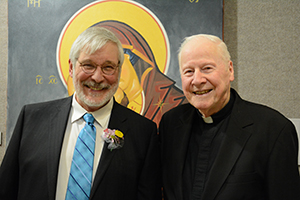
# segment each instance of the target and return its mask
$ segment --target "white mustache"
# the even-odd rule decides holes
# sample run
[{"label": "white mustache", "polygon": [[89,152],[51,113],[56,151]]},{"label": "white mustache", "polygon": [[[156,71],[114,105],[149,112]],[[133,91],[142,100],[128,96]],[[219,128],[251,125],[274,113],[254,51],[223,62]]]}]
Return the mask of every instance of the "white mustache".
[{"label": "white mustache", "polygon": [[109,89],[110,87],[110,85],[109,84],[101,83],[97,83],[93,81],[85,81],[81,83],[85,86],[87,86],[91,88],[95,88],[99,90],[105,89]]}]

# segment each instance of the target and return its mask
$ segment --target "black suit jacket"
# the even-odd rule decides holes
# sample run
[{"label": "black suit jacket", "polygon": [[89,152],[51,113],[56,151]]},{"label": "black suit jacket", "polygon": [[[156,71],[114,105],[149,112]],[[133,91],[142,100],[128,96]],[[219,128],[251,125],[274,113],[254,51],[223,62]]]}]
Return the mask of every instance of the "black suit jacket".
[{"label": "black suit jacket", "polygon": [[[20,199],[25,200],[55,200],[56,186],[60,156],[64,135],[71,106],[72,97],[67,98],[44,103],[24,106],[21,112],[5,156],[0,169],[0,200],[7,200]],[[111,116],[108,127],[111,129],[117,129],[123,132],[124,136],[124,145],[121,149],[107,150],[107,142],[104,146],[100,161],[92,188],[90,199],[120,200],[121,199],[131,200],[136,199],[160,199],[161,193],[159,176],[160,174],[160,157],[157,130],[155,123],[114,102]]]},{"label": "black suit jacket", "polygon": [[[202,196],[202,200],[245,200],[247,199],[260,200],[266,199],[271,200],[300,200],[300,191],[299,174],[297,164],[298,145],[297,134],[293,125],[290,121],[276,111],[267,107],[242,100],[233,89],[231,91],[235,97],[235,100],[227,130],[216,159],[212,167],[205,186]],[[162,143],[163,183],[165,200],[183,200],[184,191],[182,186],[183,180],[183,171],[191,130],[193,119],[197,114],[195,109],[190,103],[173,109],[165,114],[162,118],[159,128]]]}]

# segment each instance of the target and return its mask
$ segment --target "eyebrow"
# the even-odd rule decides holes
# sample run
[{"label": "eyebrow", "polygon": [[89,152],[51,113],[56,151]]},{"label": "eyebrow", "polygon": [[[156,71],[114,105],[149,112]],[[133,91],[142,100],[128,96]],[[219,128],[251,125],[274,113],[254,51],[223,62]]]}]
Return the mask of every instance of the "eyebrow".
[{"label": "eyebrow", "polygon": [[118,66],[119,60],[117,64],[112,61],[108,60],[99,65],[99,64],[96,63],[90,59],[87,59],[80,62],[83,64],[90,63],[94,64],[98,66],[100,66],[104,64],[112,64]]}]

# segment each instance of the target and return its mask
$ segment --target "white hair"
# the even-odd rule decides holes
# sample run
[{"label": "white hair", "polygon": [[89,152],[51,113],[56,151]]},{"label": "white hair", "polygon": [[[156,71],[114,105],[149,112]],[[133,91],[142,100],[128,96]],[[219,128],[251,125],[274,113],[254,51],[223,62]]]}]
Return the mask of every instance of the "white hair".
[{"label": "white hair", "polygon": [[187,43],[191,42],[192,41],[197,42],[193,40],[198,40],[199,38],[203,38],[207,39],[211,41],[217,45],[219,49],[219,51],[225,62],[226,61],[230,61],[231,57],[226,45],[219,37],[213,35],[203,34],[200,34],[191,36],[185,38],[181,45],[179,49],[178,57],[179,63],[180,65],[181,59],[181,55],[182,51]]},{"label": "white hair", "polygon": [[72,46],[70,51],[69,58],[74,66],[79,56],[82,51],[85,51],[86,54],[90,55],[92,54],[103,47],[106,43],[111,42],[115,43],[118,47],[118,51],[119,67],[121,67],[123,63],[124,59],[124,53],[122,45],[118,38],[112,32],[105,28],[101,27],[90,27],[80,34],[74,42]]}]

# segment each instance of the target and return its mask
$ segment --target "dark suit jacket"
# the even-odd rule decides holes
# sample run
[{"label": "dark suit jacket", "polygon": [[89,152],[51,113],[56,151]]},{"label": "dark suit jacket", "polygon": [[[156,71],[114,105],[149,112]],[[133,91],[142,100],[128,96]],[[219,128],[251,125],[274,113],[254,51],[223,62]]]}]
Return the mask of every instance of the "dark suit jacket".
[{"label": "dark suit jacket", "polygon": [[[231,91],[235,97],[234,105],[229,123],[217,157],[212,167],[205,186],[202,196],[202,200],[260,200],[264,199],[273,200],[300,200],[300,191],[299,174],[297,164],[298,143],[296,130],[291,122],[276,111],[267,107],[242,100],[233,89]],[[186,104],[173,109],[166,113],[162,118],[159,128],[159,133],[161,137],[162,147],[163,183],[165,200],[183,200],[183,194],[188,191],[183,191],[183,171],[191,130],[193,119],[196,114],[196,110],[191,104]]]},{"label": "dark suit jacket", "polygon": [[[65,131],[70,110],[72,98],[70,97],[64,99],[32,105],[24,106],[21,112],[5,156],[0,169],[0,200],[6,200],[20,199],[25,200],[55,200],[59,160]],[[114,103],[108,128],[113,129],[117,129],[123,132],[124,136],[124,146],[120,149],[116,149],[111,151],[107,149],[107,143],[103,146],[103,151],[92,188],[90,199],[118,200],[123,199],[129,200],[138,199],[161,199],[161,193],[159,176],[160,174],[160,157],[157,131],[156,124],[115,102]]]}]

